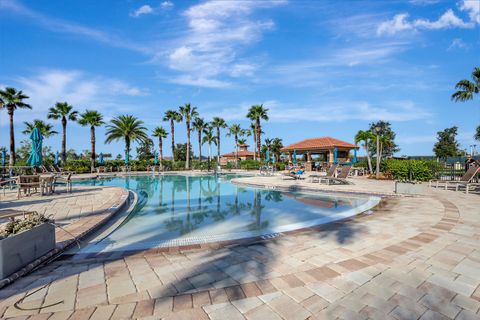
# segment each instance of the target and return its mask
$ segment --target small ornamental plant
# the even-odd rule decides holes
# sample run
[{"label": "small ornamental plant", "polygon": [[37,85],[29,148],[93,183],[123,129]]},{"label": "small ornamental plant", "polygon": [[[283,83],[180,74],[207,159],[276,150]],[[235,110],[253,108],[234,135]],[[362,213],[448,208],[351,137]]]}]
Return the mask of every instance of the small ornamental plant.
[{"label": "small ornamental plant", "polygon": [[35,227],[44,223],[50,222],[50,220],[42,214],[35,213],[31,214],[24,219],[20,219],[11,221],[6,224],[4,228],[0,233],[0,240],[8,237],[31,229]]}]

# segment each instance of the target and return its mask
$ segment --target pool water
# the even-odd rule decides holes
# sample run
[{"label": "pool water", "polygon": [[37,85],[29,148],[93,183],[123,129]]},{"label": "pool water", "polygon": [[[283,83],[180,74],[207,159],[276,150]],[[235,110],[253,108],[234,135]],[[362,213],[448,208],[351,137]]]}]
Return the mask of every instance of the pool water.
[{"label": "pool water", "polygon": [[185,245],[239,239],[260,236],[271,236],[278,233],[321,224],[349,217],[370,209],[381,200],[377,197],[349,195],[292,192],[239,186],[229,181],[236,176],[200,176],[162,175],[160,176],[138,176],[105,178],[78,183],[85,185],[117,186],[129,189],[137,193],[138,197],[137,205],[124,221],[104,238],[90,243],[81,251],[94,252],[141,250],[160,247]]}]

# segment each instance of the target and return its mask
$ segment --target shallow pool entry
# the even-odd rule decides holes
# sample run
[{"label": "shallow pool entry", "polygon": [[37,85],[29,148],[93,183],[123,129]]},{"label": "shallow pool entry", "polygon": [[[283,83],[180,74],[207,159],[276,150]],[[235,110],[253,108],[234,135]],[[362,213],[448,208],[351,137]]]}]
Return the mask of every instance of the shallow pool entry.
[{"label": "shallow pool entry", "polygon": [[337,194],[305,193],[247,187],[233,184],[229,181],[237,176],[200,176],[163,175],[159,176],[138,176],[105,178],[78,183],[84,185],[117,186],[124,187],[137,193],[138,199],[135,209],[126,217],[124,221],[104,238],[92,242],[82,249],[82,252],[100,252],[142,250],[160,247],[179,246],[256,237],[269,238],[284,232],[309,227],[349,217],[370,209],[379,203],[380,198],[376,197]]}]

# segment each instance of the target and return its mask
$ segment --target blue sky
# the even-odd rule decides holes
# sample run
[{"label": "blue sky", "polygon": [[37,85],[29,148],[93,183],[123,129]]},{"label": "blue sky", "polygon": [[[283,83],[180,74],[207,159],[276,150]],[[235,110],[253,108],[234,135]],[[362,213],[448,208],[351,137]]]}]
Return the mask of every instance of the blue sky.
[{"label": "blue sky", "polygon": [[[232,1],[38,1],[0,0],[0,87],[14,86],[29,95],[33,110],[16,112],[16,140],[22,140],[23,121],[46,118],[47,110],[57,101],[67,101],[78,110],[95,109],[103,113],[107,120],[121,114],[132,114],[142,119],[150,130],[159,125],[169,126],[161,121],[164,112],[188,102],[198,107],[200,114],[208,120],[217,115],[246,127],[250,123],[244,118],[250,105],[262,103],[269,109],[270,121],[264,125],[265,137],[281,137],[286,145],[307,137],[331,136],[351,142],[356,132],[376,120],[391,121],[401,149],[399,155],[431,155],[436,132],[454,125],[459,127],[459,139],[464,149],[473,143],[474,128],[480,124],[479,100],[465,103],[454,103],[449,99],[458,80],[470,77],[473,68],[480,65],[480,0],[442,1],[429,0],[381,1],[296,1],[290,0]],[[89,149],[89,130],[73,123],[68,126],[68,148]],[[117,154],[124,150],[121,143],[104,144],[104,128],[97,133],[97,150]],[[8,120],[6,112],[0,113],[0,146],[8,144]],[[177,142],[186,141],[185,125],[179,124],[176,131]],[[233,140],[225,137],[222,141],[222,152],[233,151]],[[60,135],[46,141],[55,151],[60,149]],[[194,138],[193,145],[196,154],[198,149]],[[56,128],[60,132],[60,122],[55,122]]]}]

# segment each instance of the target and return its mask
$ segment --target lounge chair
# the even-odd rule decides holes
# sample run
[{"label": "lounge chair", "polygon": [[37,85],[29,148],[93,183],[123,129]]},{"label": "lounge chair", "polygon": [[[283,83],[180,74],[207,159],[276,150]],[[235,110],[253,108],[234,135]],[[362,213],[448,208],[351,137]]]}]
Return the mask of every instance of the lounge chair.
[{"label": "lounge chair", "polygon": [[476,186],[480,186],[480,183],[473,182],[476,175],[480,173],[480,167],[470,167],[461,178],[457,181],[444,180],[434,179],[429,181],[430,188],[434,182],[437,189],[442,183],[446,191],[450,186],[454,187],[457,192],[461,186],[465,186],[467,195],[469,193],[469,189],[472,185],[474,187]]},{"label": "lounge chair", "polygon": [[330,178],[334,177],[337,167],[337,165],[331,165],[326,174],[326,176],[317,175],[317,174],[310,175],[310,182],[318,182],[323,178]]},{"label": "lounge chair", "polygon": [[53,168],[54,173],[61,174],[61,175],[76,174],[76,172],[72,171],[68,171],[62,170],[64,169],[55,164],[54,164],[50,167]]},{"label": "lounge chair", "polygon": [[325,183],[329,185],[332,184],[352,184],[352,183],[346,180],[350,173],[352,166],[350,165],[345,165],[347,166],[342,166],[341,169],[340,173],[335,177],[325,177],[321,178],[319,182],[321,183]]},{"label": "lounge chair", "polygon": [[283,180],[287,178],[291,178],[295,180],[298,180],[303,179],[303,175],[305,171],[303,169],[299,169],[295,171],[292,171],[281,173],[282,180]]}]

